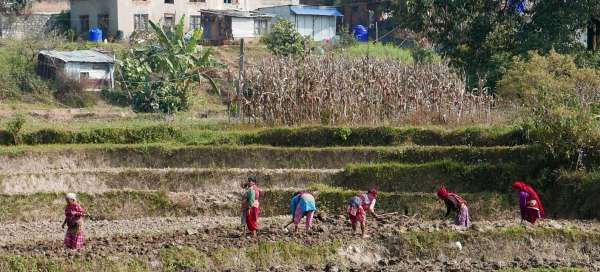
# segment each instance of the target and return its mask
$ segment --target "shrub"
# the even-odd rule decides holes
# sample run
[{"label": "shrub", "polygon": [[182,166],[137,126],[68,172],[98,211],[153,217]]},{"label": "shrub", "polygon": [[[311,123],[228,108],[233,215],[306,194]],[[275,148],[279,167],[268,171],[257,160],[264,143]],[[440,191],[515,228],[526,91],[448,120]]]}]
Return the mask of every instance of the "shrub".
[{"label": "shrub", "polygon": [[80,108],[92,106],[96,104],[98,97],[91,92],[86,91],[84,86],[81,82],[62,76],[61,75],[58,79],[54,80],[54,89],[56,90],[54,94],[55,98],[60,102],[70,107],[75,107]]},{"label": "shrub", "polygon": [[512,66],[506,72],[502,78],[498,83],[498,95],[521,102],[530,103],[536,98],[537,93],[542,91],[548,94],[553,94],[567,91],[572,92],[578,95],[583,99],[591,102],[600,100],[600,72],[589,68],[577,68],[573,57],[559,54],[552,50],[547,56],[543,56],[535,52],[530,52],[527,59],[519,58],[514,59]]},{"label": "shrub", "polygon": [[153,31],[150,43],[130,51],[123,63],[122,69],[124,80],[123,87],[133,94],[131,102],[134,110],[141,112],[156,112],[171,113],[188,110],[191,89],[203,79],[207,80],[216,93],[221,93],[212,78],[205,73],[204,69],[215,65],[215,61],[211,59],[212,50],[200,50],[197,45],[202,37],[204,31],[200,28],[195,29],[189,39],[184,34],[184,17],[182,16],[178,24],[174,27],[174,31],[166,32],[157,24],[150,22]]},{"label": "shrub", "polygon": [[12,139],[11,143],[15,144],[19,144],[21,141],[21,131],[26,122],[26,120],[25,116],[21,114],[17,114],[11,120],[6,123],[6,130]]},{"label": "shrub", "polygon": [[262,38],[263,42],[267,45],[267,47],[273,54],[281,56],[300,55],[304,54],[306,49],[306,44],[308,40],[295,30],[294,24],[284,19],[283,19],[272,25],[271,32]]}]

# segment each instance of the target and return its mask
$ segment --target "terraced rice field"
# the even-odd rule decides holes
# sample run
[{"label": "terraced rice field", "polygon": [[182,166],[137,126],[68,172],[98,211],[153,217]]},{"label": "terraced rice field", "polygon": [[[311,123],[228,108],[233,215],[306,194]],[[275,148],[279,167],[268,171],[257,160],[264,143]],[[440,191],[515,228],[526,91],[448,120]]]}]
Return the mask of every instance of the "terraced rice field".
[{"label": "terraced rice field", "polygon": [[[543,269],[538,271],[591,271],[600,269],[600,224],[594,221],[579,220],[568,207],[555,207],[549,203],[550,218],[535,226],[519,224],[516,194],[510,191],[510,178],[530,175],[535,161],[529,146],[474,147],[464,146],[316,147],[151,145],[67,145],[3,148],[0,159],[0,271],[35,271],[301,271],[338,271],[362,269],[368,271],[473,271]],[[78,253],[62,249],[63,193],[76,191],[88,213],[86,225],[87,247]],[[386,214],[381,220],[368,219],[370,238],[364,239],[352,234],[349,224],[344,218],[345,202],[351,196],[372,186],[381,188],[376,211]],[[256,175],[263,190],[261,228],[257,239],[243,236],[239,218],[240,184],[248,175]],[[289,198],[296,190],[309,190],[315,194],[319,210],[314,230],[293,235],[281,228],[288,219]],[[461,193],[469,203],[474,226],[469,230],[458,229],[441,218],[446,209],[433,192],[442,183]]]}]

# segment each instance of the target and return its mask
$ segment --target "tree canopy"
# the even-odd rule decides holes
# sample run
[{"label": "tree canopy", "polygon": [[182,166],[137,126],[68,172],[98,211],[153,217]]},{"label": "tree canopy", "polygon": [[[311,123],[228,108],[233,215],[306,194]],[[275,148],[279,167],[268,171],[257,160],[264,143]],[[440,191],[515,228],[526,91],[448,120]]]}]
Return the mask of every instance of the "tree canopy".
[{"label": "tree canopy", "polygon": [[[553,49],[561,53],[571,53],[585,48],[576,41],[579,33],[584,30],[592,17],[599,14],[600,0],[573,1],[555,0],[534,0],[525,2],[513,0],[407,0],[395,2],[392,6],[395,15],[393,20],[402,27],[423,35],[434,43],[438,51],[450,59],[454,66],[464,69],[472,86],[494,85],[505,66],[515,55],[526,55],[528,51],[535,50],[546,53]],[[521,3],[525,4],[521,8],[517,7]]]}]

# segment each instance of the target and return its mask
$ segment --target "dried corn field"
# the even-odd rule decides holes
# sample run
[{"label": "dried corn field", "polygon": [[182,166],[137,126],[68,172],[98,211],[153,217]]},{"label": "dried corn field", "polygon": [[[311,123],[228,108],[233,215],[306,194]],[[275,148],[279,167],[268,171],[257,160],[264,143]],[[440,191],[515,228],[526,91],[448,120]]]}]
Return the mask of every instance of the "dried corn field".
[{"label": "dried corn field", "polygon": [[465,82],[462,77],[452,72],[448,66],[441,64],[429,64],[411,65],[392,60],[348,59],[332,56],[321,57],[313,56],[300,60],[286,58],[267,58],[246,72],[244,107],[244,115],[257,122],[288,125],[318,123],[334,125],[341,124],[450,124],[489,123],[496,119],[499,113],[494,107],[497,102],[492,95],[476,95],[465,92]]}]

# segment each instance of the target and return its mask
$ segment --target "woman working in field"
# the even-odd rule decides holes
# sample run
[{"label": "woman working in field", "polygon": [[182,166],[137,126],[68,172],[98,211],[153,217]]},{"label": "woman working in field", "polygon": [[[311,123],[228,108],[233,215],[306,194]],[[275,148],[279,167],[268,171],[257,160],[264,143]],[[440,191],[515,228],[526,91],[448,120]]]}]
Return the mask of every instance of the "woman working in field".
[{"label": "woman working in field", "polygon": [[441,187],[437,192],[437,196],[442,200],[443,200],[446,206],[447,211],[444,217],[448,217],[451,211],[456,211],[456,216],[454,221],[455,225],[464,227],[468,228],[471,224],[470,219],[469,212],[466,201],[458,195],[454,193],[448,192],[447,188]]},{"label": "woman working in field", "polygon": [[252,236],[256,236],[258,227],[258,222],[260,214],[259,203],[261,192],[260,188],[257,186],[256,177],[252,176],[247,178],[247,181],[242,186],[245,190],[245,191],[242,197],[242,223],[246,225],[247,229],[251,232]]},{"label": "woman working in field", "polygon": [[83,247],[85,242],[84,240],[83,223],[83,219],[85,212],[81,205],[77,201],[76,194],[72,193],[68,193],[65,197],[66,204],[65,211],[65,219],[62,225],[63,230],[67,225],[67,230],[65,236],[64,242],[64,246],[69,249],[77,250]]},{"label": "woman working in field", "polygon": [[521,221],[525,220],[534,225],[538,219],[544,218],[544,208],[540,199],[536,191],[529,185],[523,182],[518,181],[514,181],[512,188],[519,192],[519,200],[521,217]]},{"label": "woman working in field", "polygon": [[366,233],[366,217],[367,213],[372,214],[376,218],[378,217],[374,210],[375,205],[378,193],[376,189],[370,189],[367,193],[357,196],[353,197],[349,200],[348,207],[348,216],[351,222],[353,231],[356,232],[357,226],[360,223],[362,237],[369,237]]},{"label": "woman working in field", "polygon": [[295,225],[294,230],[295,234],[298,230],[298,226],[302,218],[306,217],[305,227],[307,231],[311,228],[313,220],[314,214],[316,211],[316,202],[314,197],[312,194],[305,192],[296,192],[293,196],[291,200],[290,211],[291,211],[292,219],[288,225],[292,223]]}]

